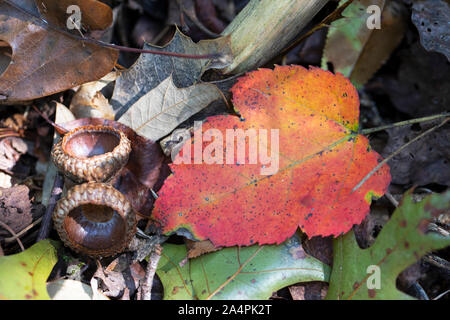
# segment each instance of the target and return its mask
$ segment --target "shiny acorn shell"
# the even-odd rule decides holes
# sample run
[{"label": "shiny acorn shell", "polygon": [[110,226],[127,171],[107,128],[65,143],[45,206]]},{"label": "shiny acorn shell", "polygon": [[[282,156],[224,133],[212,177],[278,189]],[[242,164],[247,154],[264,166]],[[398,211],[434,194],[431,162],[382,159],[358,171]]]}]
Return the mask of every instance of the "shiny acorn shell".
[{"label": "shiny acorn shell", "polygon": [[[80,253],[95,257],[104,257],[113,255],[122,252],[127,246],[136,232],[136,226],[137,222],[135,213],[130,203],[123,194],[108,184],[102,183],[90,182],[75,186],[67,192],[66,196],[58,201],[53,214],[54,226],[65,245]],[[91,218],[87,218],[86,212],[90,212]],[[107,213],[109,217],[102,216],[103,212]]]},{"label": "shiny acorn shell", "polygon": [[[127,163],[131,149],[131,143],[123,131],[107,126],[88,125],[79,127],[65,134],[54,146],[51,153],[52,160],[60,172],[72,180],[79,183],[88,181],[103,182],[109,181]],[[90,151],[95,153],[89,156]]]}]

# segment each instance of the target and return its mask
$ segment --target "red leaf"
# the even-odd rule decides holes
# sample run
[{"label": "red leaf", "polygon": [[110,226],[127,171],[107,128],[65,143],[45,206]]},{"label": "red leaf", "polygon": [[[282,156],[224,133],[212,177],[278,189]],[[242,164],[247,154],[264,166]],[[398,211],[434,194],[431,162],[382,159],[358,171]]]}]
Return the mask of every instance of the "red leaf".
[{"label": "red leaf", "polygon": [[[255,129],[261,137],[261,129],[279,129],[279,153],[273,153],[279,157],[279,170],[271,175],[261,174],[261,169],[268,170],[268,164],[264,168],[258,154],[246,154],[245,163],[226,164],[226,147],[223,151],[223,164],[194,163],[194,155],[190,164],[172,164],[173,175],[168,178],[160,191],[152,216],[161,222],[164,233],[170,233],[179,229],[189,229],[197,239],[209,239],[217,246],[224,246],[280,243],[292,235],[298,226],[309,236],[337,236],[350,230],[352,225],[360,223],[368,212],[372,197],[384,195],[390,181],[389,167],[385,165],[373,175],[356,191],[351,191],[382,159],[377,153],[371,150],[367,138],[356,133],[358,127],[359,105],[357,91],[345,77],[312,67],[308,70],[299,66],[282,66],[274,70],[262,69],[250,73],[240,79],[232,89],[234,105],[244,119],[228,116],[209,117],[202,129],[203,134],[209,129],[218,129],[222,134],[225,145],[227,129]],[[276,141],[271,142],[272,133],[268,133],[267,152],[276,150]],[[192,151],[199,138],[198,130],[190,145]],[[258,157],[258,164],[248,164],[253,155]],[[203,141],[203,151],[207,146],[213,143]],[[247,137],[244,143],[248,146],[251,140]],[[236,143],[233,148],[235,157],[237,149]]]}]

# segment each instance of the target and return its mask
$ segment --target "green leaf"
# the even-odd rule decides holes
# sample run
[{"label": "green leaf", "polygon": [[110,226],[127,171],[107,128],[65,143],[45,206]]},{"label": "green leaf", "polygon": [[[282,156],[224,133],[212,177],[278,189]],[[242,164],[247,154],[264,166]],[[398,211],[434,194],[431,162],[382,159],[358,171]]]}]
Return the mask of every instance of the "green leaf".
[{"label": "green leaf", "polygon": [[[414,203],[411,192],[406,193],[400,206],[396,209],[391,218],[385,225],[372,246],[366,249],[361,249],[356,242],[354,233],[350,232],[334,240],[334,255],[333,266],[327,299],[414,299],[408,295],[396,289],[396,279],[403,270],[421,258],[425,253],[443,248],[450,245],[450,237],[444,237],[434,232],[427,232],[427,227],[432,218],[442,214],[450,209],[450,191],[443,194],[434,194],[427,197],[418,203]],[[372,270],[379,267],[379,288],[374,288],[377,272]]]},{"label": "green leaf", "polygon": [[23,300],[46,300],[50,299],[46,288],[46,282],[50,273],[57,261],[56,249],[58,245],[57,243],[46,239],[39,242],[21,253],[7,256],[0,257],[0,299]]},{"label": "green leaf", "polygon": [[157,273],[163,283],[165,300],[194,299],[218,299],[222,300],[237,299],[253,300],[258,299],[268,299],[274,291],[298,282],[317,281],[329,281],[329,267],[305,252],[298,237],[295,236],[279,245],[275,245],[240,247],[230,247],[192,259],[186,260],[186,247],[182,245],[164,244],[161,259],[158,266]]}]

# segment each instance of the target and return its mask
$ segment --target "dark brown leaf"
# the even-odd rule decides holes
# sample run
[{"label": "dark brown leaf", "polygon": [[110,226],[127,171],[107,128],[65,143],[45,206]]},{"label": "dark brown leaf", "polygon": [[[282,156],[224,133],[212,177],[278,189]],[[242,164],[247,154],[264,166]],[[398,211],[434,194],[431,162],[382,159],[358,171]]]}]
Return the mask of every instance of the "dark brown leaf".
[{"label": "dark brown leaf", "polygon": [[[12,47],[13,55],[12,62],[0,77],[0,95],[3,103],[11,103],[19,101],[28,100],[50,95],[87,82],[99,79],[110,71],[118,58],[118,51],[73,39],[68,36],[49,28],[45,23],[29,15],[2,1],[0,5],[0,38]],[[41,16],[33,0],[15,0],[14,4],[30,12],[35,16]],[[99,1],[86,1],[94,5],[104,7]]]}]

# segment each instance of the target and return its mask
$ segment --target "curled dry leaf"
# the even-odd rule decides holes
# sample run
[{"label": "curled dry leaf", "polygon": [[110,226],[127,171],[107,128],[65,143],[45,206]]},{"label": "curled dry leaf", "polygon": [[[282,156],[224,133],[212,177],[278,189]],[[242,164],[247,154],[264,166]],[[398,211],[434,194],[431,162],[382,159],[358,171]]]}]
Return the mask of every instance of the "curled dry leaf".
[{"label": "curled dry leaf", "polygon": [[114,112],[108,100],[104,96],[101,91],[104,87],[117,78],[117,72],[111,72],[100,80],[84,84],[76,92],[71,101],[70,110],[76,118],[101,118],[110,120],[114,120]]},{"label": "curled dry leaf", "polygon": [[[0,77],[0,96],[3,103],[13,103],[18,101],[29,100],[50,95],[87,82],[96,80],[110,72],[118,57],[118,51],[73,39],[68,36],[49,28],[46,24],[17,9],[3,0],[0,4],[0,27],[3,31],[0,35],[0,41],[6,42],[12,49],[12,59],[14,63],[9,65],[5,72]],[[34,0],[17,0],[13,3],[36,16],[41,16]],[[111,9],[98,1],[86,0],[81,4],[88,4],[89,10],[94,10],[100,6],[99,11],[111,11]],[[52,17],[59,18],[54,16],[55,12],[47,12],[44,16],[47,21]],[[46,1],[50,3],[59,3],[56,1]],[[107,21],[109,26],[113,18]]]},{"label": "curled dry leaf", "polygon": [[16,137],[7,137],[0,140],[0,169],[7,170],[11,170],[16,164],[20,157],[28,151],[28,147],[26,143],[20,138]]}]

